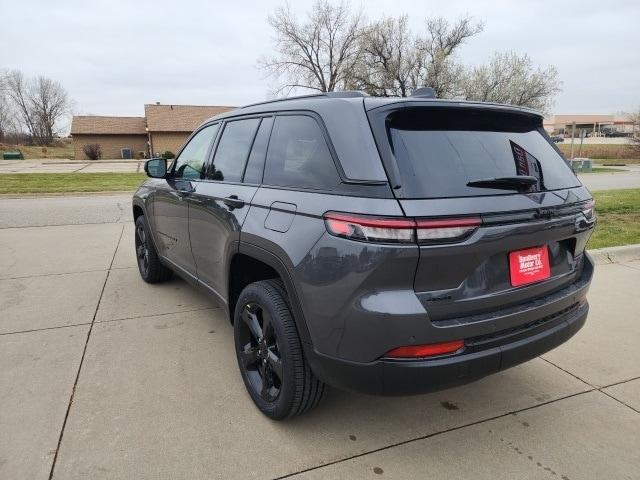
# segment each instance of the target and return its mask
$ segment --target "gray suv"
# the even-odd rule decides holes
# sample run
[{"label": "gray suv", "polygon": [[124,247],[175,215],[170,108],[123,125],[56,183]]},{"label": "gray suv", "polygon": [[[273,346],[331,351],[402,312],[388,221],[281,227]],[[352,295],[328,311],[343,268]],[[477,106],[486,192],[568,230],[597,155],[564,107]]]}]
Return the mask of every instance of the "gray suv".
[{"label": "gray suv", "polygon": [[327,385],[373,394],[406,396],[471,381],[531,359],[565,342],[584,325],[589,307],[586,298],[594,267],[585,247],[595,225],[593,201],[542,127],[542,115],[532,110],[502,105],[439,100],[418,95],[407,98],[371,98],[356,92],[330,93],[248,105],[210,119],[195,131],[169,167],[164,159],[149,160],[144,168],[150,177],[133,196],[136,250],[141,277],[147,282],[161,282],[176,274],[209,294],[225,308],[234,329],[235,348],[240,372],[251,398],[262,412],[275,420],[298,415],[318,405]]}]

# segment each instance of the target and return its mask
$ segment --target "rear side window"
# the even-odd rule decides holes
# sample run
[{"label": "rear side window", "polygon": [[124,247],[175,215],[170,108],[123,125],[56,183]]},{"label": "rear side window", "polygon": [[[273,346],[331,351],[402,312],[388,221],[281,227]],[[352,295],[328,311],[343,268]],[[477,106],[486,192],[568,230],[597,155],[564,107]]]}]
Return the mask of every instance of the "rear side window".
[{"label": "rear side window", "polygon": [[269,185],[328,190],[334,189],[341,182],[324,136],[320,127],[314,118],[304,115],[286,115],[276,117],[268,149],[263,183]]},{"label": "rear side window", "polygon": [[262,119],[252,147],[245,171],[243,182],[253,184],[260,184],[262,181],[263,171],[268,143],[273,123],[273,117],[268,117]]},{"label": "rear side window", "polygon": [[467,186],[469,182],[480,180],[520,175],[535,176],[539,181],[533,190],[545,191],[576,187],[581,184],[560,155],[546,138],[539,117],[515,113],[472,109],[451,109],[427,107],[407,109],[392,113],[386,120],[388,139],[399,169],[404,196],[408,198],[441,198],[513,193],[513,191]]},{"label": "rear side window", "polygon": [[207,177],[212,180],[235,182],[240,182],[242,178],[245,166],[257,128],[260,122],[259,118],[240,120],[228,122],[225,126],[220,140],[218,144],[211,169]]}]

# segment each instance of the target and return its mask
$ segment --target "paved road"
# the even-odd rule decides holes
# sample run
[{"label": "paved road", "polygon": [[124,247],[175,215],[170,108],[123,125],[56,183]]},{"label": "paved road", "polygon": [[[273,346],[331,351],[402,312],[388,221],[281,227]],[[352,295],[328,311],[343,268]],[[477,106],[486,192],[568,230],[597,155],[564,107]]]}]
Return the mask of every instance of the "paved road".
[{"label": "paved road", "polygon": [[630,165],[620,169],[620,172],[610,173],[599,173],[581,174],[579,177],[583,184],[592,191],[615,189],[619,189],[640,188],[640,165]]},{"label": "paved road", "polygon": [[[54,199],[42,215],[33,208],[44,201],[0,200],[0,217],[5,222],[0,234],[0,479],[89,479],[140,478],[205,479],[298,478],[302,479],[441,478],[508,479],[570,479],[637,478],[640,471],[640,348],[639,297],[640,262],[599,265],[590,294],[591,312],[586,327],[568,343],[545,356],[470,385],[410,398],[379,398],[331,390],[321,407],[305,417],[281,424],[267,420],[251,405],[237,370],[230,326],[215,303],[178,280],[153,286],[142,283],[135,266],[132,225],[113,206],[128,199],[116,196],[73,199]],[[95,209],[105,211],[104,223],[96,223]]]}]

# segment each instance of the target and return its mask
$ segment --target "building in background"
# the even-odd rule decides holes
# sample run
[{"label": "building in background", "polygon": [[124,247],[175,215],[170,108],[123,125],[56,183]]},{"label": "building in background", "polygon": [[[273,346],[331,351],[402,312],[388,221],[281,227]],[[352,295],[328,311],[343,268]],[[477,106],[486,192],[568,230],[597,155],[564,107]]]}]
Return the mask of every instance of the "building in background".
[{"label": "building in background", "polygon": [[149,157],[169,151],[175,154],[181,147],[189,136],[199,125],[212,116],[231,110],[236,107],[219,106],[166,105],[158,103],[144,105],[145,117],[74,116],[72,120],[71,134],[74,147],[75,159],[80,160],[88,159],[83,150],[86,144],[100,144],[103,159],[120,159]]},{"label": "building in background", "polygon": [[149,141],[149,152],[159,154],[168,151],[176,153],[184,143],[189,135],[201,124],[207,119],[230,110],[235,107],[218,106],[166,105],[158,103],[154,104],[146,104],[144,108]]},{"label": "building in background", "polygon": [[132,158],[139,157],[141,153],[146,156],[148,150],[147,143],[148,137],[146,129],[146,121],[144,117],[120,117],[98,116],[74,116],[72,120],[71,131],[74,149],[75,159],[88,159],[83,150],[85,145],[94,144],[99,144],[102,152],[102,158],[108,159],[123,158]]},{"label": "building in background", "polygon": [[571,136],[574,121],[575,122],[576,136],[579,136],[580,130],[586,130],[586,134],[591,137],[606,136],[614,136],[617,134],[621,136],[631,136],[634,132],[634,128],[638,128],[630,117],[622,115],[602,115],[598,114],[590,115],[566,115],[554,115],[544,119],[544,127],[549,133],[557,135]]}]

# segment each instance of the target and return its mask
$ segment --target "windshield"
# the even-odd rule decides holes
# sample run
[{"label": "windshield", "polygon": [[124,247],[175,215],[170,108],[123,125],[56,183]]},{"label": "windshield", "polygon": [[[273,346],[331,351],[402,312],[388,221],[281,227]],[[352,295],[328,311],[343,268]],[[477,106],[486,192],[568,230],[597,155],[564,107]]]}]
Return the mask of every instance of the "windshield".
[{"label": "windshield", "polygon": [[516,176],[533,176],[538,182],[530,187],[527,191],[549,191],[580,186],[580,183],[562,157],[548,140],[538,117],[511,112],[470,109],[424,107],[420,108],[409,108],[394,112],[387,117],[386,122],[388,139],[399,169],[404,198],[431,198],[454,197],[512,193],[523,189],[514,183],[513,191],[491,188],[487,186],[469,186],[469,182]]}]

